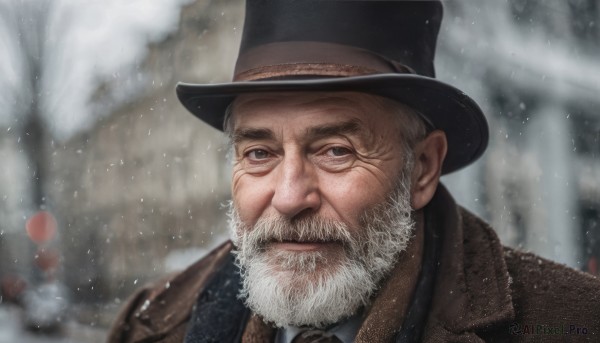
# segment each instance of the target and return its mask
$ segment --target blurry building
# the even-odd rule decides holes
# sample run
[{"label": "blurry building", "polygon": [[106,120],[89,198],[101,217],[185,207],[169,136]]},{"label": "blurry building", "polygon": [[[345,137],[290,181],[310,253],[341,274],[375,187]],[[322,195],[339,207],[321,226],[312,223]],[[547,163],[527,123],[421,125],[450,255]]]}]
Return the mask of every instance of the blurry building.
[{"label": "blurry building", "polygon": [[177,81],[212,82],[229,80],[239,41],[239,24],[243,15],[241,3],[234,1],[197,1],[182,9],[180,28],[160,43],[150,46],[148,56],[138,67],[150,84],[142,97],[130,102],[95,125],[93,129],[62,144],[52,145],[48,150],[51,178],[46,186],[51,198],[47,203],[60,220],[61,247],[64,255],[64,278],[77,301],[107,302],[122,299],[144,283],[162,276],[168,271],[185,267],[205,252],[206,248],[223,241],[226,226],[224,205],[229,198],[229,168],[226,160],[227,142],[217,131],[202,124],[182,107],[176,98],[174,89]]},{"label": "blurry building", "polygon": [[445,28],[441,33],[437,67],[441,79],[454,84],[476,98],[486,113],[491,129],[490,146],[482,161],[446,179],[459,201],[491,222],[505,244],[533,251],[543,256],[577,268],[596,272],[595,262],[600,256],[600,97],[600,66],[597,61],[600,54],[600,6],[596,0],[548,1],[513,0],[480,2],[460,1],[445,1]]}]

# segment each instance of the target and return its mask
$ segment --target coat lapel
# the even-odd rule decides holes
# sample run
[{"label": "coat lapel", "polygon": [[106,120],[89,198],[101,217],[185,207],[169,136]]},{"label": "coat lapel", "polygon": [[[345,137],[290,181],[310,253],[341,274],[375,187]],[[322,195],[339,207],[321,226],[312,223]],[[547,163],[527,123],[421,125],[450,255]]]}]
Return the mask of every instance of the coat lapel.
[{"label": "coat lapel", "polygon": [[418,230],[415,236],[412,240],[406,251],[400,254],[398,262],[396,266],[387,280],[382,286],[377,297],[373,300],[373,304],[367,309],[365,318],[355,340],[356,343],[380,342],[391,341],[394,337],[404,321],[414,292],[413,291],[419,280],[418,276],[421,271],[422,251],[423,250],[424,238],[423,230]]},{"label": "coat lapel", "polygon": [[441,262],[431,311],[429,316],[424,342],[477,341],[478,334],[497,329],[500,324],[512,320],[515,314],[510,293],[509,275],[504,258],[503,249],[495,233],[486,223],[467,211],[458,207],[444,187],[440,186],[431,205],[439,215],[445,238],[443,243]]}]

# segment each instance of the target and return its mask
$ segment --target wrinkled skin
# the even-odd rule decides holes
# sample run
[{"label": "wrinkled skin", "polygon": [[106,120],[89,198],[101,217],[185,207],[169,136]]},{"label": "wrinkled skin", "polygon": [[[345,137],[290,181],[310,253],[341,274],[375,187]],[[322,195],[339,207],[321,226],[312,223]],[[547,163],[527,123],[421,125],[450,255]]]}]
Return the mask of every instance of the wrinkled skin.
[{"label": "wrinkled skin", "polygon": [[[359,214],[383,201],[393,188],[405,161],[402,149],[402,122],[395,117],[398,108],[408,110],[400,104],[393,110],[374,96],[361,93],[312,93],[278,93],[245,95],[237,98],[233,108],[232,129],[235,152],[232,182],[233,200],[242,222],[251,228],[260,218],[277,217],[297,218],[306,215],[317,215],[324,218],[342,221],[352,228],[359,227]],[[441,166],[447,147],[445,136],[441,131],[434,131],[415,146],[411,193],[411,206],[416,210],[422,208],[431,198],[439,180]],[[331,244],[283,242],[271,247],[276,250],[297,251],[319,250],[323,252],[336,250]]]}]

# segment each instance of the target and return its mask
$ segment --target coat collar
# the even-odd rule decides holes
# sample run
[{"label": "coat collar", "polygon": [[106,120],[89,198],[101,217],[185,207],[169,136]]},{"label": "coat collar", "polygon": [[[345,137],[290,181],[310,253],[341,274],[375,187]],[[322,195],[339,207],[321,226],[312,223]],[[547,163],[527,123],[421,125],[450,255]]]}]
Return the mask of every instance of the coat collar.
[{"label": "coat collar", "polygon": [[429,317],[426,333],[438,332],[447,336],[460,335],[472,336],[473,334],[491,330],[498,324],[507,322],[514,318],[515,313],[510,292],[510,279],[504,257],[503,249],[494,231],[483,221],[461,207],[457,206],[445,187],[440,185],[429,207],[441,216],[438,222],[442,224],[444,235],[441,256],[432,308]]}]

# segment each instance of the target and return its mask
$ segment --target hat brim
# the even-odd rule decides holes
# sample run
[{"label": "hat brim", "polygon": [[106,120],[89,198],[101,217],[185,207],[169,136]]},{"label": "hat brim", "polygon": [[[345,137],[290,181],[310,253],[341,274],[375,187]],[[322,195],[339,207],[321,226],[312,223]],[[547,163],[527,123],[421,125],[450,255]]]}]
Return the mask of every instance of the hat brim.
[{"label": "hat brim", "polygon": [[179,83],[176,88],[177,95],[183,105],[195,116],[219,130],[223,131],[223,123],[226,110],[237,95],[252,93],[299,91],[357,91],[387,97],[409,106],[425,117],[435,128],[445,132],[448,142],[448,152],[442,168],[442,173],[447,174],[466,166],[480,157],[487,147],[489,136],[488,126],[484,115],[475,101],[456,88],[432,78],[409,74],[376,74],[363,76],[293,80],[279,80],[236,82],[221,84],[195,84]]}]

